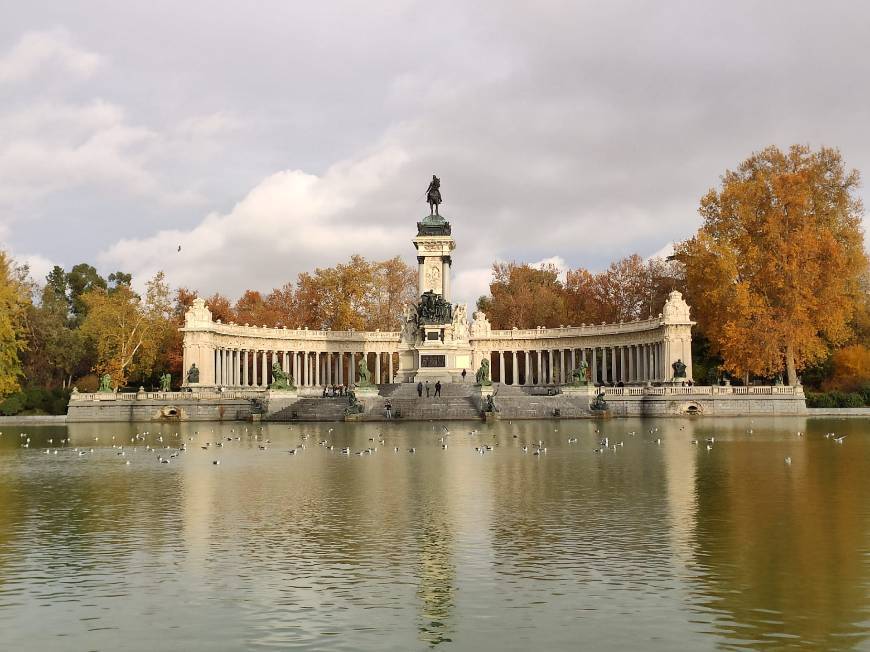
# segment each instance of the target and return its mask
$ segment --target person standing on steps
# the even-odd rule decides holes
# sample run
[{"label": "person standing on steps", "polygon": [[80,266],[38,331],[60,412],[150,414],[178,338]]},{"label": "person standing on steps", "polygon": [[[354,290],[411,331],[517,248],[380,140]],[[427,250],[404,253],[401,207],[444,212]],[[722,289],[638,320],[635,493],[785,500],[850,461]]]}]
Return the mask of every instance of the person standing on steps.
[{"label": "person standing on steps", "polygon": [[466,369],[463,369],[461,375],[463,384],[465,382],[467,373]]},{"label": "person standing on steps", "polygon": [[428,379],[425,384],[425,389],[427,398],[431,397],[430,396],[430,387]]},{"label": "person standing on steps", "polygon": [[440,380],[437,380],[435,386],[435,397],[440,397],[441,395],[441,385]]},{"label": "person standing on steps", "polygon": [[418,382],[417,387],[417,389],[418,397],[422,397],[423,387],[423,386],[422,382]]}]

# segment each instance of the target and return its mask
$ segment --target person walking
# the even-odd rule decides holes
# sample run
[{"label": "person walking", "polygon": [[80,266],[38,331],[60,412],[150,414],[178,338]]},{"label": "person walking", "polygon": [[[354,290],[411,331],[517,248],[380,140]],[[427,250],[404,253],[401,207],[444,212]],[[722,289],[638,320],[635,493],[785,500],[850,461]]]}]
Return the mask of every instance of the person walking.
[{"label": "person walking", "polygon": [[391,403],[388,399],[385,403],[385,415],[387,420],[391,420],[392,418],[392,408]]},{"label": "person walking", "polygon": [[466,369],[463,369],[461,375],[463,383],[465,382],[467,373]]},{"label": "person walking", "polygon": [[435,385],[435,397],[440,397],[441,395],[441,385],[440,380],[438,380]]},{"label": "person walking", "polygon": [[418,397],[422,397],[423,387],[423,386],[422,382],[418,382],[417,387],[417,389]]},{"label": "person walking", "polygon": [[425,384],[425,389],[427,398],[431,397],[430,396],[430,387],[428,379]]}]

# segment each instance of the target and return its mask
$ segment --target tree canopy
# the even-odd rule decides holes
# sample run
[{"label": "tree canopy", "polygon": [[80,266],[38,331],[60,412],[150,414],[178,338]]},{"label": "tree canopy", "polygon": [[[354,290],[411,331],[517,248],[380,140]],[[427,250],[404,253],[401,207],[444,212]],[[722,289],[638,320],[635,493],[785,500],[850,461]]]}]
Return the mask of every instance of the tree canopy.
[{"label": "tree canopy", "polygon": [[754,154],[732,171],[725,171],[720,188],[711,190],[701,199],[700,212],[704,222],[696,235],[678,246],[676,256],[685,266],[688,297],[700,326],[728,371],[741,376],[746,373],[770,377],[786,369],[790,385],[795,383],[797,370],[824,359],[831,347],[846,342],[852,333],[850,325],[861,300],[861,280],[867,269],[861,226],[863,208],[858,195],[859,172],[846,170],[839,151],[825,147],[815,152],[804,146],[792,146],[786,153],[772,146]]}]

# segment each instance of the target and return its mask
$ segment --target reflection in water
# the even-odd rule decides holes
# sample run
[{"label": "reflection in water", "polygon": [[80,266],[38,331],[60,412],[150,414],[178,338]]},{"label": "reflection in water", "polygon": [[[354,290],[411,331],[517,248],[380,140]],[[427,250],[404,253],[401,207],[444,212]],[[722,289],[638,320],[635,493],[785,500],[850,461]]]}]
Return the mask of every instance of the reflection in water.
[{"label": "reflection in water", "polygon": [[[452,424],[448,450],[440,449],[440,425],[425,423],[288,425],[226,424],[148,425],[144,441],[129,441],[138,430],[125,424],[70,424],[69,428],[15,428],[0,436],[0,649],[325,649],[348,650],[470,649],[633,649],[778,648],[788,645],[817,649],[867,648],[870,619],[870,443],[867,421],[757,418],[528,422],[484,424],[472,435],[469,424]],[[344,456],[338,449],[375,446],[380,434],[386,442],[374,454]],[[522,452],[522,445],[542,440],[549,450],[544,456]],[[30,449],[21,449],[17,434],[26,430],[32,437]],[[841,446],[824,437],[829,430],[848,435]],[[617,448],[595,453],[604,437]],[[186,442],[190,450],[159,464]],[[494,449],[482,456],[473,450],[483,444]],[[703,442],[707,436],[717,440],[709,452]],[[317,445],[329,439],[335,450]]]},{"label": "reflection in water", "polygon": [[[870,590],[870,529],[867,424],[861,421],[827,420],[789,420],[788,432],[774,419],[755,419],[750,436],[744,423],[726,434],[734,438],[728,455],[703,456],[698,476],[699,508],[694,546],[697,571],[695,599],[699,605],[716,613],[715,627],[733,646],[779,646],[799,644],[819,649],[851,648],[867,640]],[[853,445],[850,450],[823,438],[830,431],[848,435]],[[807,433],[799,445],[795,445],[796,430]],[[782,463],[786,455],[792,457],[792,465]]]}]

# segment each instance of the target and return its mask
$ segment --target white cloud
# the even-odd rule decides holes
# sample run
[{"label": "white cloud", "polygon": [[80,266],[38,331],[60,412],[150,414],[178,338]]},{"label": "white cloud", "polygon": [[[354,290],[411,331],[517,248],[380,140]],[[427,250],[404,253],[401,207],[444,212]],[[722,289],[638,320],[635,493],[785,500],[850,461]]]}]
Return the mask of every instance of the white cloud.
[{"label": "white cloud", "polygon": [[52,68],[82,78],[90,77],[99,67],[103,60],[100,55],[84,50],[73,45],[68,31],[62,27],[43,31],[31,31],[24,34],[5,56],[0,57],[0,84],[27,81],[45,68]]},{"label": "white cloud", "polygon": [[363,221],[355,208],[364,196],[387,184],[407,159],[407,154],[397,147],[386,147],[363,159],[338,163],[320,177],[296,170],[279,172],[263,180],[227,214],[210,214],[191,230],[164,230],[149,238],[121,240],[98,257],[103,268],[130,270],[140,283],[160,270],[166,271],[173,284],[190,286],[205,292],[219,291],[234,296],[247,288],[268,288],[294,279],[299,272],[337,263],[357,252],[374,259],[390,257],[411,247],[406,243],[410,234],[370,221]]}]

